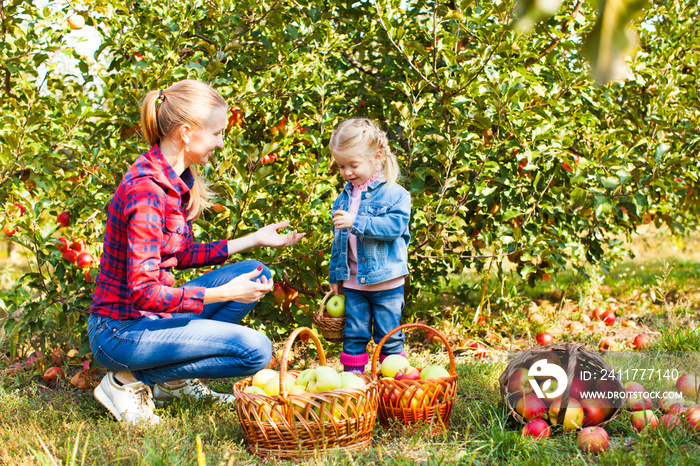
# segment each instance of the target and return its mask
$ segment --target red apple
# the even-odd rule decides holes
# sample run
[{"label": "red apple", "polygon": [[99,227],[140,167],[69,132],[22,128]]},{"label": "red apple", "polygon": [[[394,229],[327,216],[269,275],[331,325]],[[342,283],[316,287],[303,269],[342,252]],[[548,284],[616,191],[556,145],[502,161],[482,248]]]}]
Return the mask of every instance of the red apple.
[{"label": "red apple", "polygon": [[583,451],[589,453],[600,453],[606,450],[609,446],[609,437],[606,431],[602,427],[593,426],[584,428],[579,432],[577,439],[578,447]]},{"label": "red apple", "polygon": [[413,367],[407,367],[406,369],[401,369],[397,372],[395,376],[395,380],[420,380],[420,372],[417,368]]},{"label": "red apple", "polygon": [[70,244],[68,240],[64,237],[60,237],[59,239],[58,237],[58,243],[56,246],[58,250],[62,253],[66,251],[70,248]]},{"label": "red apple", "polygon": [[62,253],[63,258],[75,264],[77,261],[78,257],[78,253],[71,249],[69,249]]},{"label": "red apple", "polygon": [[94,260],[92,255],[90,253],[86,252],[81,252],[77,257],[77,264],[79,268],[86,269],[91,268],[93,265]]},{"label": "red apple", "polygon": [[615,322],[616,318],[615,313],[611,310],[607,310],[602,314],[601,319],[607,326],[612,326]]},{"label": "red apple", "polygon": [[627,396],[625,406],[628,411],[639,411],[650,410],[653,404],[651,399],[643,386],[636,382],[629,382],[624,386],[627,392]]},{"label": "red apple", "polygon": [[16,233],[16,229],[11,225],[9,224],[5,224],[3,227],[3,233],[4,233],[6,237],[12,237]]},{"label": "red apple", "polygon": [[519,399],[514,409],[528,422],[538,418],[543,418],[547,417],[547,408],[542,399],[538,398],[536,394],[530,393]]},{"label": "red apple", "polygon": [[18,203],[14,203],[12,204],[19,212],[19,217],[21,217],[25,214],[26,210],[24,206],[22,204]]},{"label": "red apple", "polygon": [[640,432],[647,427],[654,428],[658,426],[659,421],[653,411],[649,409],[632,412],[630,416],[631,422],[633,428],[636,432]]},{"label": "red apple", "polygon": [[682,374],[677,380],[675,386],[683,395],[689,399],[695,399],[698,394],[698,391],[700,387],[700,377],[696,375],[692,374]]},{"label": "red apple", "polygon": [[71,225],[70,217],[69,212],[65,211],[57,215],[57,223],[62,227],[67,227]]},{"label": "red apple", "polygon": [[43,377],[45,382],[48,386],[52,386],[56,384],[58,378],[64,376],[63,370],[59,367],[49,367],[44,373]]},{"label": "red apple", "polygon": [[566,162],[562,162],[561,165],[564,170],[564,171],[568,172],[572,172],[573,170],[571,166]]},{"label": "red apple", "polygon": [[596,319],[597,320],[601,320],[603,319],[603,315],[605,311],[602,307],[598,306],[596,306],[592,312],[592,318]]},{"label": "red apple", "polygon": [[275,283],[271,292],[274,298],[274,302],[277,304],[281,304],[285,300],[286,296],[284,289],[279,283]]},{"label": "red apple", "polygon": [[576,377],[571,381],[570,397],[580,401],[583,397],[581,393],[589,391],[589,389],[585,381],[584,381]]},{"label": "red apple", "polygon": [[551,430],[549,424],[544,420],[540,418],[533,420],[529,422],[523,427],[522,434],[523,437],[532,437],[536,439],[544,439],[549,438]]},{"label": "red apple", "polygon": [[686,403],[679,402],[671,405],[667,412],[670,414],[683,414],[687,412],[691,407],[692,406]]},{"label": "red apple", "polygon": [[74,250],[79,253],[85,251],[86,247],[86,243],[84,239],[73,239],[70,247]]},{"label": "red apple", "polygon": [[595,399],[583,399],[580,403],[584,413],[583,426],[587,427],[590,426],[596,426],[601,423],[606,419],[606,412],[605,408],[601,402],[601,400]]},{"label": "red apple", "polygon": [[541,346],[544,346],[552,343],[553,341],[553,337],[550,333],[546,332],[544,332],[537,335],[536,338],[537,343]]},{"label": "red apple", "polygon": [[682,422],[678,416],[674,414],[667,413],[667,414],[662,415],[659,422],[662,426],[668,430],[672,430],[677,428],[681,426]]},{"label": "red apple", "polygon": [[645,333],[640,333],[642,334],[639,334],[634,338],[633,342],[635,349],[639,350],[644,348],[650,345],[651,343],[649,335]]},{"label": "red apple", "polygon": [[700,432],[700,406],[693,406],[686,411],[685,414],[686,425],[692,430],[697,431],[695,432]]},{"label": "red apple", "polygon": [[512,374],[508,382],[508,390],[510,394],[525,394],[535,392],[529,380],[528,369],[520,367],[516,369]]}]

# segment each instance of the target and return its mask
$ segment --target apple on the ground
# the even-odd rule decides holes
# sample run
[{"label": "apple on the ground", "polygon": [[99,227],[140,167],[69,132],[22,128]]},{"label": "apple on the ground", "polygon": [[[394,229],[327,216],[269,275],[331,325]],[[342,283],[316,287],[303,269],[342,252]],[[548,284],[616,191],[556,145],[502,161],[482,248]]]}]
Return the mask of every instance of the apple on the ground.
[{"label": "apple on the ground", "polygon": [[688,409],[685,413],[685,417],[686,423],[689,429],[693,430],[696,432],[700,432],[700,406],[693,406]]},{"label": "apple on the ground", "polygon": [[536,340],[538,344],[538,345],[543,346],[551,344],[553,341],[553,337],[550,333],[546,332],[542,332],[536,336]]},{"label": "apple on the ground", "polygon": [[589,453],[600,453],[606,450],[609,446],[609,437],[606,431],[602,427],[594,426],[584,427],[578,434],[577,439],[578,447],[583,451]]},{"label": "apple on the ground", "polygon": [[633,342],[635,349],[639,350],[649,346],[651,342],[649,335],[645,333],[640,333],[642,334],[639,334],[634,338]]},{"label": "apple on the ground", "polygon": [[636,411],[632,412],[630,416],[631,424],[635,431],[640,432],[647,427],[653,428],[658,426],[659,422],[658,418],[652,410],[649,409],[645,410]]},{"label": "apple on the ground", "polygon": [[668,430],[672,430],[677,428],[681,426],[682,424],[681,418],[674,414],[668,413],[661,416],[659,423],[663,427]]},{"label": "apple on the ground", "polygon": [[697,396],[700,385],[700,377],[694,374],[682,374],[677,380],[675,386],[683,395],[689,399],[693,399]]}]

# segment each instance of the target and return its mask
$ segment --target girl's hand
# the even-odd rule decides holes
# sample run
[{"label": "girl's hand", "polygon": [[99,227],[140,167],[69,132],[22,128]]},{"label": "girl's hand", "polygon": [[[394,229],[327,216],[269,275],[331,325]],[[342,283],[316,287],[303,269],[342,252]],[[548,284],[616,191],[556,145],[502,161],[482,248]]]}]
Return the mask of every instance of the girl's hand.
[{"label": "girl's hand", "polygon": [[355,219],[355,216],[345,211],[339,210],[334,213],[333,222],[334,226],[338,228],[344,228],[351,229]]},{"label": "girl's hand", "polygon": [[209,302],[215,302],[234,301],[244,303],[259,302],[273,287],[273,280],[266,277],[257,278],[262,272],[262,266],[252,271],[241,275],[231,280],[223,285],[205,290],[205,305]]},{"label": "girl's hand", "polygon": [[278,223],[272,224],[259,229],[254,233],[256,245],[276,248],[290,246],[295,244],[301,240],[307,233],[299,233],[295,230],[291,232],[281,235],[277,230],[288,226],[290,221],[283,221]]},{"label": "girl's hand", "polygon": [[331,290],[333,293],[333,294],[337,296],[340,292],[340,287],[338,283],[331,283],[330,286]]}]

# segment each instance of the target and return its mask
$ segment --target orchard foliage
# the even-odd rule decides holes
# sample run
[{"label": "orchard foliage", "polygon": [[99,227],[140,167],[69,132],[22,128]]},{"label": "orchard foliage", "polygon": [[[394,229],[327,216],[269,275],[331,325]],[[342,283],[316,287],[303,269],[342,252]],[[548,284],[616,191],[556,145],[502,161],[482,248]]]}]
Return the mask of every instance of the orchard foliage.
[{"label": "orchard foliage", "polygon": [[[385,126],[403,171],[402,184],[411,192],[413,204],[408,314],[431,320],[429,311],[410,306],[417,296],[441,293],[448,275],[474,269],[484,277],[495,271],[508,287],[483,292],[506,305],[525,283],[533,284],[567,267],[580,272],[586,263],[605,267],[624,253],[624,240],[641,224],[652,222],[681,234],[696,226],[698,177],[698,38],[695,0],[656,1],[640,10],[644,2],[609,0],[605,2],[565,1],[553,13],[537,10],[540,1],[371,1],[203,0],[190,2],[89,0],[70,6],[59,1],[43,8],[31,2],[1,0],[0,222],[16,230],[7,240],[29,252],[31,269],[2,300],[5,333],[21,343],[33,335],[43,341],[70,331],[73,339],[85,342],[85,313],[91,303],[92,277],[61,255],[58,238],[86,239],[88,252],[100,257],[106,207],[127,167],[147,148],[138,126],[140,99],[145,92],[188,77],[210,82],[232,105],[225,149],[202,171],[218,192],[215,207],[196,221],[195,234],[202,241],[241,236],[271,222],[288,219],[309,237],[293,249],[248,251],[240,257],[264,260],[297,299],[265,299],[252,314],[255,323],[273,335],[310,322],[310,316],[325,292],[331,243],[330,207],[342,183],[329,159],[327,144],[332,128],[346,117],[367,116]],[[103,40],[94,55],[85,56],[72,46],[67,18],[78,12]],[[628,23],[637,31],[638,46],[625,62],[623,53],[631,43],[624,29]],[[56,216],[69,211],[70,227],[59,226]],[[602,14],[618,15],[602,27]],[[527,15],[534,19],[526,28],[521,21]],[[605,82],[623,71],[625,79]],[[591,79],[591,63],[601,85]],[[181,274],[183,281],[202,271]],[[15,203],[27,209],[21,217]]]}]

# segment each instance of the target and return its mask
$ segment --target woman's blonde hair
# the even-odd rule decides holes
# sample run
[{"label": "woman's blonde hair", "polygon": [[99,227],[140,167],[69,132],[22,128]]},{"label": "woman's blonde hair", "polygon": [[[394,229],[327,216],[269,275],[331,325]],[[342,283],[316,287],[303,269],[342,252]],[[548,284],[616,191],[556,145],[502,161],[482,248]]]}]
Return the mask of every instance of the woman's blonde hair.
[{"label": "woman's blonde hair", "polygon": [[401,174],[396,156],[391,150],[386,133],[374,122],[366,118],[358,118],[344,121],[336,127],[331,136],[329,146],[332,157],[338,154],[355,155],[360,154],[373,159],[379,151],[381,168],[388,185],[396,182]]},{"label": "woman's blonde hair", "polygon": [[[149,145],[154,146],[170,135],[182,124],[187,124],[196,129],[202,128],[205,123],[210,116],[212,108],[221,107],[226,108],[227,104],[225,100],[217,91],[207,84],[196,80],[182,80],[172,85],[166,89],[150,91],[143,98],[141,110],[141,127],[144,135]],[[190,171],[194,180],[187,209],[188,213],[187,218],[190,220],[198,217],[204,209],[211,207],[213,195],[208,183],[197,173],[194,166],[190,166]]]}]

